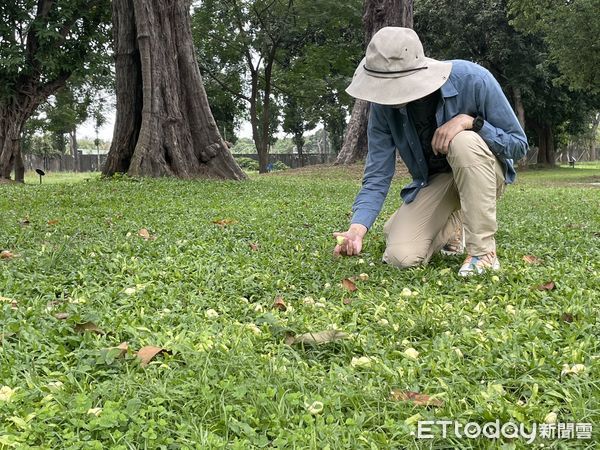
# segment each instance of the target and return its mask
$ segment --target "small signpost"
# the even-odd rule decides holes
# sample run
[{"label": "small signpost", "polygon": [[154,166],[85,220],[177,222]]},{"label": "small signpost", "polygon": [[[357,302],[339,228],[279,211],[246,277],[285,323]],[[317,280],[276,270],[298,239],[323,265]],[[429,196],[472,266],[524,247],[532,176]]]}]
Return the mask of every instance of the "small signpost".
[{"label": "small signpost", "polygon": [[37,168],[39,169],[36,169],[36,173],[39,175],[40,179],[40,186],[42,183],[42,177],[45,176],[45,172],[41,169]]}]

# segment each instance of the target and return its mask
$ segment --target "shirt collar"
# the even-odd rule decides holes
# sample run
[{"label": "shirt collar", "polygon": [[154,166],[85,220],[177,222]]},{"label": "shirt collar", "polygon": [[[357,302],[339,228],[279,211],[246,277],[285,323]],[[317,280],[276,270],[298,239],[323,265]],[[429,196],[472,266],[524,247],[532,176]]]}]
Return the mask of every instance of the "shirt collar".
[{"label": "shirt collar", "polygon": [[458,95],[458,92],[455,87],[450,78],[448,78],[448,80],[442,85],[440,89],[441,89],[442,97],[445,98],[453,97]]}]

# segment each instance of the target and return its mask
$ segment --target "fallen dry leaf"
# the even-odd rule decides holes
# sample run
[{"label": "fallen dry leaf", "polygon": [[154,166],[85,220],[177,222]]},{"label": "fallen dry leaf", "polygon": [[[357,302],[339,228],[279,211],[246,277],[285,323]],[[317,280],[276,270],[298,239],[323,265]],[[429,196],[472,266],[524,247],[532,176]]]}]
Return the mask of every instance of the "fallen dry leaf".
[{"label": "fallen dry leaf", "polygon": [[0,259],[8,260],[16,257],[19,256],[7,250],[4,250],[0,252]]},{"label": "fallen dry leaf", "polygon": [[541,260],[535,256],[531,255],[527,255],[523,256],[523,258],[524,261],[529,264],[536,265],[541,263]]},{"label": "fallen dry leaf", "polygon": [[138,235],[144,239],[145,240],[154,240],[155,238],[156,237],[152,236],[146,228],[143,228],[138,231]]},{"label": "fallen dry leaf", "polygon": [[226,218],[224,219],[214,220],[213,223],[221,227],[226,227],[224,226],[231,225],[236,223],[238,222],[232,219]]},{"label": "fallen dry leaf", "polygon": [[59,320],[64,320],[68,319],[69,315],[68,313],[64,312],[59,312],[54,315],[55,318]]},{"label": "fallen dry leaf", "polygon": [[123,342],[118,346],[113,348],[120,350],[118,357],[123,357],[125,356],[127,352],[129,347],[127,342]]},{"label": "fallen dry leaf", "polygon": [[305,344],[318,345],[332,342],[345,339],[349,337],[348,334],[338,330],[324,330],[326,331],[317,332],[311,333],[313,332],[306,333],[296,336],[289,335],[291,336],[286,337],[285,342],[287,345],[300,344]]},{"label": "fallen dry leaf", "polygon": [[564,226],[567,228],[574,229],[582,229],[586,227],[586,225],[582,224],[571,223]]},{"label": "fallen dry leaf", "polygon": [[259,248],[258,244],[254,243],[250,243],[249,245],[251,249],[251,250],[256,251],[260,250],[259,249]]},{"label": "fallen dry leaf", "polygon": [[272,306],[273,308],[283,312],[287,310],[287,306],[284,301],[282,296],[277,296]]},{"label": "fallen dry leaf", "polygon": [[99,328],[95,323],[91,322],[87,322],[80,324],[76,324],[74,328],[76,332],[81,333],[89,332],[94,333],[100,335],[105,334],[104,331]]},{"label": "fallen dry leaf", "polygon": [[408,391],[404,391],[397,389],[391,389],[390,399],[393,401],[400,401],[409,402],[417,406],[434,406],[439,407],[443,405],[443,401],[439,399],[433,398],[428,395],[415,392]]},{"label": "fallen dry leaf", "polygon": [[566,323],[571,323],[574,321],[574,317],[573,314],[569,313],[563,313],[561,316],[561,321],[562,321]]},{"label": "fallen dry leaf", "polygon": [[352,299],[348,298],[344,298],[342,301],[344,305],[350,305],[352,303]]},{"label": "fallen dry leaf", "polygon": [[347,279],[342,280],[342,286],[348,290],[348,291],[353,292],[357,290],[356,284],[350,279],[346,278]]},{"label": "fallen dry leaf", "polygon": [[137,357],[141,360],[141,365],[146,366],[153,360],[155,356],[161,353],[168,353],[168,350],[160,347],[152,346],[145,346],[140,349],[137,353]]},{"label": "fallen dry leaf", "polygon": [[48,225],[55,225],[59,223],[59,220],[57,219],[52,219],[47,222]]},{"label": "fallen dry leaf", "polygon": [[536,289],[542,291],[549,291],[554,290],[556,286],[554,282],[553,281],[549,281],[537,287]]}]

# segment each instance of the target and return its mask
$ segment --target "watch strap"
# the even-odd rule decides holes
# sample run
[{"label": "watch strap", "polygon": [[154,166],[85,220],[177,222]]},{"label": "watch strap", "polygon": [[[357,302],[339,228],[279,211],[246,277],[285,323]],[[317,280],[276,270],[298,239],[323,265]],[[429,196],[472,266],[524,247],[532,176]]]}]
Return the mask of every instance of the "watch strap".
[{"label": "watch strap", "polygon": [[477,115],[473,121],[472,127],[472,131],[477,132],[478,132],[482,129],[484,124],[484,120],[482,116]]}]

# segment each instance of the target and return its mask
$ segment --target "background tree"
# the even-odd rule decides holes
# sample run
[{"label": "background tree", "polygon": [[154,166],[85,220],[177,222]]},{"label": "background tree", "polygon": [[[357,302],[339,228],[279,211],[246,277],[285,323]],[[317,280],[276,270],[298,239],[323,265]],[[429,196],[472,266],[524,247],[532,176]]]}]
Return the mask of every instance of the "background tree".
[{"label": "background tree", "polygon": [[548,47],[549,53],[549,60],[557,65],[560,76],[560,80],[574,89],[595,93],[600,92],[600,75],[598,71],[598,66],[600,62],[600,48],[597,44],[600,33],[600,22],[597,18],[600,10],[600,0],[508,0],[512,20],[517,29],[524,33],[541,35]]},{"label": "background tree", "polygon": [[[283,92],[283,102],[287,110],[294,110],[293,116],[298,124],[305,123],[304,132],[314,129],[320,121],[330,135],[335,152],[339,152],[346,124],[346,117],[354,99],[344,92],[353,75],[356,56],[362,50],[362,34],[361,25],[362,5],[360,1],[339,2],[335,0],[330,0],[317,3],[308,2],[296,18],[295,25],[289,32],[284,51],[277,61],[275,76],[277,92]],[[300,128],[286,129],[284,121],[284,131],[297,134]]]},{"label": "background tree", "polygon": [[[363,23],[364,39],[365,50],[373,35],[382,28],[388,26],[399,26],[413,28],[413,0],[365,0],[364,5]],[[368,102],[361,100],[356,100],[341,150],[335,164],[349,164],[364,158],[368,150],[367,129],[369,106]],[[362,54],[355,62],[355,67],[362,58]]]},{"label": "background tree", "polygon": [[[261,171],[265,171],[268,158],[269,143],[277,129],[274,125],[272,111],[277,100],[288,118],[284,125],[287,131],[296,135],[299,125],[307,132],[318,119],[341,140],[349,98],[344,91],[354,69],[352,65],[359,47],[360,0],[343,1],[329,0],[316,3],[308,0],[277,0],[227,1],[205,0],[194,12],[194,22],[196,41],[199,51],[201,68],[206,76],[212,79],[221,90],[246,103],[254,141],[259,155]],[[240,79],[240,61],[245,65]]]},{"label": "background tree", "polygon": [[[293,0],[204,0],[194,12],[194,23],[197,28],[196,35],[201,37],[195,41],[199,48],[200,64],[205,74],[237,99],[248,102],[252,135],[259,157],[259,170],[262,174],[267,171],[269,144],[272,138],[272,110],[273,72],[276,55],[282,46],[295,12]],[[242,64],[244,68],[240,73],[248,77],[249,86],[245,90],[230,73],[240,69]],[[214,40],[205,47],[203,37]],[[227,82],[233,78],[234,84]],[[230,63],[223,66],[224,60]]]},{"label": "background tree", "polygon": [[113,0],[113,15],[115,40],[117,115],[113,140],[103,172],[106,176],[121,172],[136,176],[174,176],[189,178],[202,176],[241,179],[246,177],[231,155],[222,138],[210,110],[193,47],[189,12],[190,2],[174,0]]},{"label": "background tree", "polygon": [[67,0],[59,2],[52,0],[15,0],[0,3],[0,101],[0,178],[9,178],[14,168],[16,181],[24,181],[24,167],[21,154],[20,139],[27,120],[46,99],[66,84],[67,80],[73,75],[83,77],[90,73],[109,70],[107,61],[110,17],[109,0]]},{"label": "background tree", "polygon": [[501,84],[507,96],[511,101],[519,119],[530,137],[531,142],[538,146],[538,164],[553,165],[555,158],[555,147],[565,130],[577,131],[575,126],[567,126],[567,122],[583,124],[594,102],[585,98],[562,83],[556,81],[559,75],[554,64],[548,60],[547,47],[539,35],[521,33],[509,22],[507,0],[420,0],[415,7],[415,29],[422,39],[427,54],[440,59],[465,59],[474,61],[487,68]]},{"label": "background tree", "polygon": [[294,97],[287,97],[285,101],[285,105],[283,109],[283,114],[284,116],[282,125],[284,132],[292,134],[292,139],[298,155],[300,163],[300,167],[304,165],[303,149],[305,142],[305,133],[315,128],[317,121],[313,115],[305,110],[302,104],[297,101]]}]

